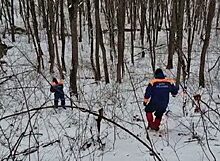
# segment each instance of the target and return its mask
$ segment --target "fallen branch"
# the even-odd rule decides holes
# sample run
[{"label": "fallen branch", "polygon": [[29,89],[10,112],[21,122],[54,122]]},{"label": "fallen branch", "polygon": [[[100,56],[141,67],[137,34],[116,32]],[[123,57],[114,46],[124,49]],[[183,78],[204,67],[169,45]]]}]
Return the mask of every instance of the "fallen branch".
[{"label": "fallen branch", "polygon": [[[158,161],[162,161],[162,160],[158,154],[145,142],[142,140],[137,136],[126,128],[112,120],[93,111],[91,111],[91,110],[76,106],[69,106],[67,105],[64,107],[72,109],[77,109],[84,113],[88,113],[98,117],[100,117],[105,120],[115,125],[121,129],[123,130],[134,138],[147,148],[153,155],[154,156],[155,156]],[[0,119],[0,123],[3,120],[16,116],[23,114],[29,113],[30,112],[42,110],[48,109],[52,109],[55,107],[53,106],[45,106],[47,107],[43,107],[35,108],[23,111],[15,113],[10,115],[4,116],[1,118]],[[61,107],[63,106],[59,106],[57,107]]]}]

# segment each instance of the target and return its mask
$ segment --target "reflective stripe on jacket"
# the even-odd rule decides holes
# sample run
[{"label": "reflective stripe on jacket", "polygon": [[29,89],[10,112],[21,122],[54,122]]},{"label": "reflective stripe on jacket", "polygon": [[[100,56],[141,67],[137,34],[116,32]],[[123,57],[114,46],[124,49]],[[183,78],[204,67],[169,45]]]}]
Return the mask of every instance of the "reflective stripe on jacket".
[{"label": "reflective stripe on jacket", "polygon": [[169,102],[169,93],[173,94],[171,95],[175,95],[178,93],[178,89],[179,89],[174,83],[176,82],[172,79],[164,78],[160,79],[156,78],[157,79],[152,79],[148,85],[145,92],[144,99],[145,103],[149,102],[153,105],[158,107],[159,108],[166,108]]}]

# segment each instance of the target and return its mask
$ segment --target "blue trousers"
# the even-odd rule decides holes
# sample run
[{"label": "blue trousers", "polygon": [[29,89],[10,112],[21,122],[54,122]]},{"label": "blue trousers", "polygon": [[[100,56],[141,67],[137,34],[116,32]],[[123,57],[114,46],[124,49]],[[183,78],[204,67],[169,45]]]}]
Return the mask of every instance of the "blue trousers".
[{"label": "blue trousers", "polygon": [[167,107],[158,107],[158,105],[155,105],[150,102],[148,102],[150,103],[145,106],[145,111],[146,113],[151,112],[156,112],[153,114],[157,117],[155,118],[160,118],[161,119],[163,115],[163,113],[165,113]]},{"label": "blue trousers", "polygon": [[59,100],[61,100],[61,106],[64,107],[65,107],[65,101],[64,94],[57,94],[55,93],[54,105],[57,109]]}]

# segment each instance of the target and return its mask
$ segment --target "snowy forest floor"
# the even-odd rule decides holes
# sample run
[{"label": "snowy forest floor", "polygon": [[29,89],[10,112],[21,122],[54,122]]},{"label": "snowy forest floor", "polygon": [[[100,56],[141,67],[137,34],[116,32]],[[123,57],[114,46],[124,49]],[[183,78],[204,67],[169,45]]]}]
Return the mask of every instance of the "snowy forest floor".
[{"label": "snowy forest floor", "polygon": [[[156,159],[150,150],[134,137],[121,128],[106,120],[101,120],[101,130],[99,135],[97,129],[96,117],[86,111],[83,111],[76,108],[58,109],[50,108],[53,104],[53,96],[49,90],[52,76],[49,72],[48,65],[46,65],[42,73],[37,73],[34,67],[35,61],[34,49],[27,42],[19,36],[16,43],[11,43],[8,39],[3,40],[13,47],[4,58],[8,64],[4,67],[6,73],[0,72],[0,150],[0,160],[4,160],[16,158],[16,160],[65,160],[90,161],[95,160],[111,161],[109,160],[119,161],[123,160],[130,161],[150,161]],[[217,68],[207,75],[207,87],[203,89],[202,100],[206,103],[201,103],[202,113],[194,113],[195,105],[193,105],[193,95],[198,92],[198,80],[199,54],[195,54],[191,77],[188,81],[187,96],[181,88],[176,98],[170,98],[170,102],[167,114],[163,118],[160,132],[148,131],[145,128],[147,125],[145,117],[144,108],[142,104],[144,91],[148,82],[153,76],[149,63],[150,59],[148,55],[144,58],[137,54],[134,66],[129,63],[129,56],[127,55],[126,67],[123,83],[119,84],[114,82],[115,78],[115,73],[111,69],[111,83],[107,84],[100,82],[96,84],[92,78],[93,76],[88,57],[85,53],[89,53],[86,46],[80,54],[79,78],[78,80],[79,100],[72,98],[75,106],[97,113],[100,108],[104,108],[104,116],[125,128],[142,140],[153,149],[162,160],[176,161],[177,160],[196,160],[194,161],[217,160],[220,156],[220,149],[219,132],[220,127],[219,112],[220,101],[219,94],[219,77]],[[175,77],[175,71],[165,70],[165,66],[166,54],[160,54],[157,59],[158,61],[157,66],[163,68],[168,77]],[[70,108],[69,91],[69,73],[67,70],[65,81],[66,104]],[[186,97],[186,108],[187,116],[183,116],[183,101]],[[211,67],[218,55],[208,59]],[[44,55],[45,65],[48,61],[48,56]],[[115,65],[109,66],[109,68],[114,69]],[[67,55],[67,63],[70,60]],[[31,112],[24,112],[31,110]]]}]

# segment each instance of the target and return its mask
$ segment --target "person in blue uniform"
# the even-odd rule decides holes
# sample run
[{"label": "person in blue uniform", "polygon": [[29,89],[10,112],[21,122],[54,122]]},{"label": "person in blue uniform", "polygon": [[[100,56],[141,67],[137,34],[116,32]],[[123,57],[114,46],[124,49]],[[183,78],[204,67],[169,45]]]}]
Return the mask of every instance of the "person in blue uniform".
[{"label": "person in blue uniform", "polygon": [[[169,98],[170,92],[174,98],[177,94],[179,89],[179,87],[175,85],[175,81],[172,79],[166,78],[162,70],[163,69],[157,68],[154,74],[154,79],[151,80],[148,85],[145,92],[144,97],[144,101],[143,103],[145,107],[146,116],[148,123],[148,128],[150,128],[157,131],[159,130],[160,123],[163,115],[166,110],[167,107],[169,102]],[[154,120],[153,114],[154,112],[155,118]]]},{"label": "person in blue uniform", "polygon": [[51,87],[50,90],[53,94],[54,92],[54,105],[57,109],[59,100],[61,100],[61,105],[64,109],[65,107],[65,100],[63,88],[64,84],[64,81],[62,80],[59,81],[55,78],[54,77],[51,83]]}]

